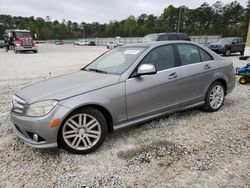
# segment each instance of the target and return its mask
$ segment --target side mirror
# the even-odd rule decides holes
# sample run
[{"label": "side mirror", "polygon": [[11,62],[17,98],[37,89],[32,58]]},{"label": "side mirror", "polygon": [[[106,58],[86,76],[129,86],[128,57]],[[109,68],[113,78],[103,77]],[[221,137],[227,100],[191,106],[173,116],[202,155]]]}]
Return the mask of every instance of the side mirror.
[{"label": "side mirror", "polygon": [[145,75],[156,74],[157,72],[155,66],[151,64],[143,64],[139,66],[137,72],[137,76]]}]

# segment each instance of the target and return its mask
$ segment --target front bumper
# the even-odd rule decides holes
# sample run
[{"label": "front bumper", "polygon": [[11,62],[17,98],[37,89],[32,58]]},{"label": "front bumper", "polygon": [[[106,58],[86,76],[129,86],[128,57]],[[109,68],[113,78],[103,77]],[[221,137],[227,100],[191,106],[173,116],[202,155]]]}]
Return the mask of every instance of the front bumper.
[{"label": "front bumper", "polygon": [[38,49],[38,47],[36,46],[16,46],[16,50],[21,51],[37,51]]},{"label": "front bumper", "polygon": [[[24,143],[32,147],[37,148],[53,148],[58,146],[57,141],[58,131],[61,124],[63,120],[66,115],[70,110],[69,108],[59,105],[57,105],[49,114],[43,117],[29,117],[22,115],[18,115],[12,112],[10,113],[11,121],[13,122],[12,127],[17,136],[24,141]],[[51,128],[50,125],[53,120],[58,118],[61,120],[58,126],[54,128]],[[36,134],[41,138],[37,141],[35,141],[31,135]]]}]

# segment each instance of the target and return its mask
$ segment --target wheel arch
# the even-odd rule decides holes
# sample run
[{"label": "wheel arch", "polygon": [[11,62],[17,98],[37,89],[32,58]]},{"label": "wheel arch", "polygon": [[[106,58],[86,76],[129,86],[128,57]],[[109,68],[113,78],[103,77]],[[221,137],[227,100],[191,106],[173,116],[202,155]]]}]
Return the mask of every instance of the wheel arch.
[{"label": "wheel arch", "polygon": [[113,125],[113,118],[111,114],[107,109],[100,105],[94,104],[85,104],[87,105],[82,105],[75,108],[74,108],[65,115],[61,121],[61,122],[59,126],[57,137],[57,142],[59,146],[60,144],[60,138],[59,138],[60,136],[59,131],[66,120],[71,114],[80,109],[90,107],[94,108],[100,111],[104,116],[107,122],[108,133],[109,132],[114,132]]},{"label": "wheel arch", "polygon": [[224,79],[220,78],[218,79],[216,79],[210,86],[216,82],[220,82],[224,87],[225,91],[226,94],[227,92],[226,93],[227,89],[227,83]]}]

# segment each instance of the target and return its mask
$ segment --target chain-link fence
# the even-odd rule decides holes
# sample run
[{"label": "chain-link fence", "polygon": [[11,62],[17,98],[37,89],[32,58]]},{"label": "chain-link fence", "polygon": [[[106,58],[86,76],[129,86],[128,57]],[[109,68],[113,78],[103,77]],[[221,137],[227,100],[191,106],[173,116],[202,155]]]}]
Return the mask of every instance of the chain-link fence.
[{"label": "chain-link fence", "polygon": [[[127,37],[123,38],[88,38],[78,39],[81,40],[90,42],[91,41],[95,42],[95,44],[100,46],[104,46],[109,42],[117,42],[125,44],[130,44],[141,43],[143,38],[144,37]],[[211,36],[190,36],[190,37],[192,41],[206,46],[210,43],[212,43],[217,41],[222,37],[219,35],[215,35]],[[73,42],[77,40],[62,40],[66,43],[75,43]],[[56,40],[49,40],[48,43],[52,43]]]}]

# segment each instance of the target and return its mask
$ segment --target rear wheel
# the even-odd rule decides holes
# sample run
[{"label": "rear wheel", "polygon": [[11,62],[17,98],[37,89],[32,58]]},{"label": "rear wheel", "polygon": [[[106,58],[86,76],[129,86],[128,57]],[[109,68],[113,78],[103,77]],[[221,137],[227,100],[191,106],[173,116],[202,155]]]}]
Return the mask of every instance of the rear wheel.
[{"label": "rear wheel", "polygon": [[246,85],[247,81],[245,77],[243,76],[239,79],[239,83],[244,85],[245,83]]},{"label": "rear wheel", "polygon": [[70,115],[65,121],[60,128],[59,132],[59,136],[60,145],[66,150],[72,153],[79,154],[86,154],[91,152],[95,150],[101,146],[105,139],[107,134],[107,124],[105,118],[101,112],[94,108],[84,108],[79,110],[78,110]]},{"label": "rear wheel", "polygon": [[225,97],[225,87],[220,82],[216,82],[212,84],[209,89],[206,96],[205,103],[203,107],[204,110],[206,111],[213,112],[219,110],[223,104]]}]

